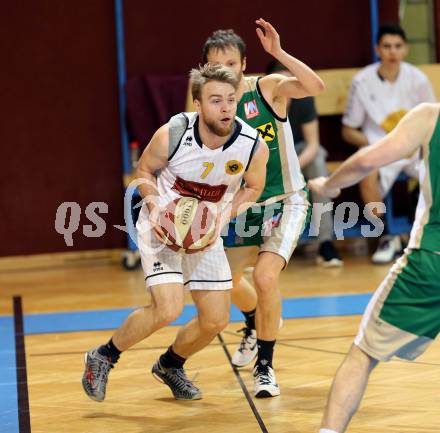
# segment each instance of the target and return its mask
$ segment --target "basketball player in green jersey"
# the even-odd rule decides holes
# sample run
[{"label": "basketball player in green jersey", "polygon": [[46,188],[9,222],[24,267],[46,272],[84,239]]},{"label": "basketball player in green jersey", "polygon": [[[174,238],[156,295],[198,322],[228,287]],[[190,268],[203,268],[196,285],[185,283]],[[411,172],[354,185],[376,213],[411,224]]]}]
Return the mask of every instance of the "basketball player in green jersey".
[{"label": "basketball player in green jersey", "polygon": [[[228,66],[241,78],[237,94],[238,103],[237,115],[247,123],[260,131],[261,136],[267,143],[270,151],[265,188],[258,202],[259,206],[251,209],[229,227],[230,234],[224,240],[233,276],[232,300],[243,313],[246,319],[245,332],[239,348],[233,357],[233,364],[238,367],[245,366],[258,356],[254,369],[254,395],[259,398],[279,395],[280,391],[274,373],[272,363],[273,353],[281,316],[281,297],[278,285],[279,274],[288,262],[303,229],[309,204],[304,190],[305,184],[294,147],[292,133],[287,117],[287,103],[290,98],[300,98],[321,93],[325,89],[322,80],[306,65],[283,50],[278,33],[270,23],[261,18],[256,21],[257,27],[256,32],[264,49],[290,71],[293,78],[275,73],[261,78],[243,76],[246,66],[245,45],[242,39],[231,30],[217,30],[206,40],[203,50],[203,60]],[[242,277],[244,268],[254,266],[253,277],[255,289]]]},{"label": "basketball player in green jersey", "polygon": [[363,148],[350,158],[329,178],[321,177],[309,181],[310,188],[320,194],[330,197],[337,197],[341,189],[356,184],[375,170],[406,157],[421,149],[422,160],[419,171],[420,195],[409,243],[402,257],[397,260],[373,296],[365,311],[358,333],[348,354],[337,372],[331,388],[321,427],[320,433],[343,433],[357,409],[365,391],[370,373],[380,361],[388,361],[394,356],[408,360],[414,360],[426,350],[440,331],[440,287],[438,278],[440,265],[440,104],[424,103],[411,110],[399,123],[394,130],[375,144]]}]

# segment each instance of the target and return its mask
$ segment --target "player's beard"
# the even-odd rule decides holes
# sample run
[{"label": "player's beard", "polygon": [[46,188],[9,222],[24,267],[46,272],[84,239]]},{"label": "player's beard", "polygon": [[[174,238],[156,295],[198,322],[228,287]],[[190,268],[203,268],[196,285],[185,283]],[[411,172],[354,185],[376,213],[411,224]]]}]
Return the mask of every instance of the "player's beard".
[{"label": "player's beard", "polygon": [[209,130],[214,134],[221,137],[225,137],[231,134],[233,127],[234,122],[232,121],[228,127],[223,126],[219,123],[221,122],[211,121],[205,120],[205,123]]}]

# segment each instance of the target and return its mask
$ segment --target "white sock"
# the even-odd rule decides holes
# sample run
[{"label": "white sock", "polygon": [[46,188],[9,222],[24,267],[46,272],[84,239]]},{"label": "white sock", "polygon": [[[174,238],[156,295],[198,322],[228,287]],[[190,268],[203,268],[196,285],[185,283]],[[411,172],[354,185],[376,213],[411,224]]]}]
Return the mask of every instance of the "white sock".
[{"label": "white sock", "polygon": [[339,433],[333,430],[327,429],[323,428],[325,429],[321,429],[320,428],[319,433]]}]

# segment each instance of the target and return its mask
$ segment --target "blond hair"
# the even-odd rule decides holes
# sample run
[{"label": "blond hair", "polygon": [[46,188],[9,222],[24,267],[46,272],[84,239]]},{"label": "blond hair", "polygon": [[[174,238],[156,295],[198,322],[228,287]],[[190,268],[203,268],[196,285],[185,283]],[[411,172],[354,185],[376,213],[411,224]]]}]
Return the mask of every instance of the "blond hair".
[{"label": "blond hair", "polygon": [[200,100],[203,86],[210,81],[215,81],[231,84],[236,91],[238,89],[239,79],[234,72],[220,64],[207,63],[205,64],[198,67],[200,68],[195,68],[190,71],[191,91],[193,100]]}]

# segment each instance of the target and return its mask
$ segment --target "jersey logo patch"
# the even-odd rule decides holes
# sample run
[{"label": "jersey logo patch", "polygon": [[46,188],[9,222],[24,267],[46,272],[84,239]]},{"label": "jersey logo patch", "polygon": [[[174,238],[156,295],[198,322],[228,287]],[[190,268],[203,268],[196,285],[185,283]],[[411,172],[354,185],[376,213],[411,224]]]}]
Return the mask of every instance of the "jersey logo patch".
[{"label": "jersey logo patch", "polygon": [[275,137],[275,131],[272,123],[270,122],[265,124],[264,124],[257,127],[255,128],[259,131],[261,138],[262,138],[267,142],[273,141]]},{"label": "jersey logo patch", "polygon": [[259,115],[260,114],[258,109],[257,104],[255,99],[252,100],[244,103],[245,114],[247,119],[250,119]]},{"label": "jersey logo patch", "polygon": [[178,176],[177,176],[174,183],[172,187],[173,190],[178,192],[181,196],[188,197],[194,197],[200,200],[205,200],[209,202],[217,203],[221,200],[227,189],[227,185],[222,184],[218,185],[214,185],[202,183],[186,180]]},{"label": "jersey logo patch", "polygon": [[404,116],[407,112],[406,110],[402,109],[391,113],[384,119],[380,125],[384,130],[388,133],[394,129],[395,127]]},{"label": "jersey logo patch", "polygon": [[235,175],[240,173],[243,169],[243,165],[240,161],[234,160],[229,160],[225,165],[225,172],[230,175]]}]

